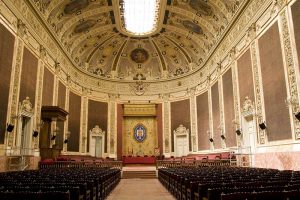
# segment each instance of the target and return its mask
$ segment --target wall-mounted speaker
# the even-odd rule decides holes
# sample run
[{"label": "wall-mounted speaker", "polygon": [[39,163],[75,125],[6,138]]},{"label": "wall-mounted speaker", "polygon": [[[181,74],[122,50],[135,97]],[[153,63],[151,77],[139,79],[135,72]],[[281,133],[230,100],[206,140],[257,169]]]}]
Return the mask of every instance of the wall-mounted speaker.
[{"label": "wall-mounted speaker", "polygon": [[37,137],[39,133],[37,132],[39,131],[33,131],[33,137]]},{"label": "wall-mounted speaker", "polygon": [[8,132],[12,132],[14,128],[14,125],[12,124],[7,124],[6,132],[7,131]]},{"label": "wall-mounted speaker", "polygon": [[209,141],[212,142],[214,141],[213,138],[210,138]]},{"label": "wall-mounted speaker", "polygon": [[227,138],[222,134],[221,136],[221,140],[222,138],[223,140]]},{"label": "wall-mounted speaker", "polygon": [[263,130],[267,128],[265,122],[263,122],[259,124],[260,129],[262,129]]},{"label": "wall-mounted speaker", "polygon": [[51,138],[51,140],[55,140],[56,136],[57,135],[53,135]]},{"label": "wall-mounted speaker", "polygon": [[240,129],[238,129],[237,131],[236,129],[236,134],[239,135],[243,134],[242,133]]},{"label": "wall-mounted speaker", "polygon": [[295,116],[300,122],[300,112],[296,113],[295,112]]}]

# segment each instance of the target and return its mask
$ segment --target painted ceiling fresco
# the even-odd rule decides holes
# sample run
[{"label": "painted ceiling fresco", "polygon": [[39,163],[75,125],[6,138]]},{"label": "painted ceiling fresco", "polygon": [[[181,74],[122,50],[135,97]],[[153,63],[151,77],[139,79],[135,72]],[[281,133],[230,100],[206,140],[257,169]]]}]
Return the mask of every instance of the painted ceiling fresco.
[{"label": "painted ceiling fresco", "polygon": [[120,0],[36,0],[32,2],[33,6],[41,5],[38,13],[55,32],[55,36],[63,46],[64,50],[76,63],[77,67],[85,71],[91,75],[103,78],[131,81],[136,80],[162,80],[179,77],[198,69],[201,68],[203,60],[207,57],[210,51],[217,43],[227,27],[233,19],[244,0],[161,0],[161,9],[159,30],[146,37],[140,37],[129,35],[116,25],[121,23],[121,17],[118,11],[120,4]]}]

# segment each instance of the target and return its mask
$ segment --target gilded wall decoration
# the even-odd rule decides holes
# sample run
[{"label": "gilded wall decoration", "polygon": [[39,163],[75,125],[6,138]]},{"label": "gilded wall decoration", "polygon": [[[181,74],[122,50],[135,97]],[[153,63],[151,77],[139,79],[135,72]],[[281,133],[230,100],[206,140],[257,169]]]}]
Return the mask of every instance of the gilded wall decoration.
[{"label": "gilded wall decoration", "polygon": [[[36,100],[36,107],[35,114],[36,112],[34,124],[34,130],[40,131],[41,125],[41,116],[42,98],[42,93],[43,87],[42,89],[43,83],[43,79],[44,69],[45,65],[43,60],[40,59],[39,61],[38,72],[37,91]],[[39,137],[36,137],[34,138],[33,147],[37,149],[38,147],[39,141]]]},{"label": "gilded wall decoration", "polygon": [[[147,155],[149,156],[154,155],[154,149],[157,148],[158,143],[157,134],[157,122],[155,117],[126,117],[125,119],[124,117],[123,132],[123,146],[122,144],[123,150],[123,155],[131,155],[138,156],[136,155],[142,156]],[[144,128],[140,129],[138,128],[142,127],[137,125],[142,124]],[[145,130],[147,136],[143,137],[143,135],[145,136]],[[137,129],[135,132],[136,127]]]},{"label": "gilded wall decoration", "polygon": [[197,113],[196,98],[194,94],[195,90],[187,92],[190,93],[191,97],[190,98],[191,118],[191,135],[192,147],[192,151],[197,151],[198,148],[197,143],[198,140],[197,135]]},{"label": "gilded wall decoration", "polygon": [[110,97],[109,108],[109,126],[110,130],[109,133],[110,145],[109,143],[110,148],[109,153],[114,155],[116,146],[116,141],[117,141],[115,136],[116,134],[116,106],[115,102],[118,97],[117,97],[113,95]]},{"label": "gilded wall decoration", "polygon": [[[237,65],[235,61],[234,64],[232,67],[232,71],[233,87],[233,92],[234,108],[235,118],[233,120],[233,125],[235,125],[236,130],[240,130],[241,126],[240,117],[240,112],[239,95],[238,86],[237,69]],[[241,138],[237,136],[237,146],[240,146],[241,144]]]},{"label": "gilded wall decoration", "polygon": [[82,103],[81,120],[81,131],[80,138],[81,144],[80,148],[82,153],[86,153],[87,151],[87,140],[88,118],[88,99],[85,95],[82,99]]},{"label": "gilded wall decoration", "polygon": [[[296,77],[295,66],[294,60],[292,52],[291,35],[289,31],[287,16],[287,13],[285,9],[280,15],[282,33],[281,37],[283,38],[283,42],[284,48],[285,59],[284,59],[287,70],[288,77],[289,93],[291,101],[289,106],[291,107],[292,111],[292,113],[296,113],[300,111],[299,103],[298,92]],[[295,138],[300,140],[300,123],[298,119],[294,117],[293,118]]]},{"label": "gilded wall decoration", "polygon": [[[16,124],[16,120],[14,116],[17,116],[18,108],[18,102],[20,86],[19,84],[21,77],[22,60],[23,56],[24,44],[22,40],[20,39],[18,39],[14,55],[15,60],[15,64],[13,66],[12,74],[14,75],[12,86],[11,100],[10,117],[10,123]],[[9,134],[8,138],[8,146],[12,146],[13,144],[14,138],[16,133],[16,129],[14,129],[13,133]]]},{"label": "gilded wall decoration", "polygon": [[[164,149],[163,147],[164,153],[170,153],[171,144],[170,143],[170,110],[170,103],[166,101],[164,101],[163,106],[163,133]],[[168,100],[168,97],[164,97],[165,100]]]},{"label": "gilded wall decoration", "polygon": [[[258,58],[256,44],[254,41],[251,45],[251,50],[252,64],[254,79],[255,96],[256,100],[255,102],[256,110],[256,115],[257,125],[263,122],[263,105],[261,83],[262,82],[260,76],[258,62]],[[266,143],[265,138],[265,131],[260,129],[261,128],[257,127],[258,133],[258,140],[259,144],[264,144]]]},{"label": "gilded wall decoration", "polygon": [[146,90],[149,85],[148,83],[145,83],[141,81],[137,81],[134,83],[130,84],[131,87],[133,92],[135,92],[133,93],[139,96],[143,95],[146,91]]}]

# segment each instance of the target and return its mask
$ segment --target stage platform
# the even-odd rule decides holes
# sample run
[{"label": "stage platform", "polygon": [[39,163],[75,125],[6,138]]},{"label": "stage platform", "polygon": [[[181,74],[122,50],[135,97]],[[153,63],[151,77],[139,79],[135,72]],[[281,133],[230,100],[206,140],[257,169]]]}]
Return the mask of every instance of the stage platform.
[{"label": "stage platform", "polygon": [[155,171],[156,169],[156,167],[155,166],[143,165],[129,165],[131,166],[126,166],[122,168],[122,171]]},{"label": "stage platform", "polygon": [[133,165],[131,166],[126,166],[122,168],[122,178],[125,179],[153,179],[157,178],[157,171],[155,166],[151,166],[143,165],[145,166],[139,165]]},{"label": "stage platform", "polygon": [[136,156],[138,157],[132,156],[134,157],[130,156],[124,156],[122,159],[123,164],[155,164],[156,162],[156,158],[154,156],[148,157],[142,157]]}]

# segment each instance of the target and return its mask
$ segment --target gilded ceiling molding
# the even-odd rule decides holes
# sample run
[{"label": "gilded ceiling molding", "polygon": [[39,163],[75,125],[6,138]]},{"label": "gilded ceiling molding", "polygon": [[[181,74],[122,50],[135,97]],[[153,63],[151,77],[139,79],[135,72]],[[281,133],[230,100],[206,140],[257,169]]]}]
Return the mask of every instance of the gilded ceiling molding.
[{"label": "gilded ceiling molding", "polygon": [[174,44],[177,48],[181,50],[181,51],[184,55],[188,63],[191,63],[192,61],[192,59],[191,58],[183,48],[170,38],[166,36],[164,37],[166,38]]},{"label": "gilded ceiling molding", "polygon": [[126,39],[118,50],[118,52],[113,62],[112,71],[116,71],[118,70],[117,67],[118,67],[117,64],[118,66],[119,59],[123,50],[125,46],[128,42],[128,39]]},{"label": "gilded ceiling molding", "polygon": [[151,38],[150,42],[151,41],[156,50],[156,54],[157,52],[160,59],[159,60],[161,64],[160,67],[162,75],[162,78],[166,78],[166,74],[163,74],[163,72],[167,70],[166,62],[163,57],[161,51],[160,52],[159,48],[155,42],[155,40],[154,42]]},{"label": "gilded ceiling molding", "polygon": [[[78,68],[72,67],[77,65],[68,52],[62,52],[63,47],[59,41],[57,34],[52,30],[47,22],[42,22],[36,18],[36,14],[34,12],[38,13],[40,12],[32,0],[28,1],[32,6],[28,6],[27,1],[9,0],[4,0],[5,3],[16,15],[20,16],[30,31],[39,42],[42,45],[48,50],[51,57],[56,58],[61,64],[62,71],[68,71],[71,80],[77,83],[70,85],[77,87],[76,84],[83,85],[98,92],[105,93],[112,93],[132,96],[131,87],[128,86],[129,82],[128,80],[111,80],[111,78],[94,76],[81,67]],[[238,19],[229,23],[228,26],[229,31],[225,33],[220,37],[218,46],[215,51],[211,50],[207,55],[207,57],[199,58],[199,64],[193,72],[189,72],[179,77],[169,77],[168,79],[154,80],[147,80],[146,82],[151,83],[148,88],[147,94],[151,94],[168,93],[171,87],[173,92],[178,92],[184,90],[188,87],[198,87],[197,92],[203,88],[201,85],[207,83],[204,81],[199,81],[200,74],[207,68],[209,61],[215,59],[219,60],[228,55],[228,49],[231,49],[243,35],[245,28],[249,27],[248,23],[252,23],[259,17],[256,13],[261,13],[270,4],[270,0],[265,1],[261,0],[252,1],[246,0],[241,2],[237,8],[235,14],[231,16],[236,19],[239,13],[241,13]],[[179,87],[176,86],[179,81],[182,82],[183,87]],[[53,37],[48,36],[50,30]],[[189,80],[194,76],[198,78],[193,78],[193,81]],[[165,70],[161,73],[165,76]],[[45,30],[49,28],[49,32]],[[151,87],[152,83],[155,87]],[[64,74],[59,75],[64,77]],[[36,10],[32,10],[33,7]],[[20,10],[22,10],[22,16]],[[56,41],[53,40],[54,37]]]}]

